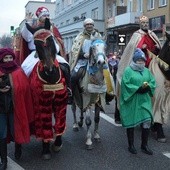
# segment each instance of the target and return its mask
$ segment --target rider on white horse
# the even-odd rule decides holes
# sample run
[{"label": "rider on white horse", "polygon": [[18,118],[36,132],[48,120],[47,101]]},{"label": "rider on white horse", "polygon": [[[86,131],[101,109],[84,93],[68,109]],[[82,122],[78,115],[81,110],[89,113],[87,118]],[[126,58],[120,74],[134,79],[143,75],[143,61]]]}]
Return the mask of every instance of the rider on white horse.
[{"label": "rider on white horse", "polygon": [[[75,91],[75,86],[76,88],[78,83],[79,85],[79,81],[83,76],[84,75],[87,64],[91,42],[91,37],[100,37],[102,38],[100,33],[94,27],[94,21],[90,18],[88,18],[84,20],[84,30],[78,34],[73,43],[73,44],[71,52],[70,66],[71,72],[71,84],[73,92],[74,95]],[[109,79],[109,82],[111,82],[110,84],[107,82],[108,86],[111,84],[112,87],[107,89],[113,89],[110,91],[108,90],[111,95],[112,93],[114,88],[112,82],[110,75],[108,77],[109,71],[104,73],[106,73],[108,78],[106,81]],[[80,91],[82,90],[80,89],[79,89]]]},{"label": "rider on white horse", "polygon": [[[85,40],[90,40],[91,34],[95,34],[95,33],[99,36],[97,37],[101,37],[100,33],[96,30],[94,28],[94,21],[90,18],[86,18],[84,22],[84,31],[78,34],[73,43],[73,45],[71,51],[70,67],[71,71],[71,84],[73,92],[74,95],[74,89],[76,89],[72,87],[75,87],[78,83],[78,81],[81,77],[82,79],[82,74],[85,69],[87,65],[87,59],[89,56],[89,50],[90,46],[88,45],[83,47],[83,44]],[[89,41],[88,43],[90,44]]]}]

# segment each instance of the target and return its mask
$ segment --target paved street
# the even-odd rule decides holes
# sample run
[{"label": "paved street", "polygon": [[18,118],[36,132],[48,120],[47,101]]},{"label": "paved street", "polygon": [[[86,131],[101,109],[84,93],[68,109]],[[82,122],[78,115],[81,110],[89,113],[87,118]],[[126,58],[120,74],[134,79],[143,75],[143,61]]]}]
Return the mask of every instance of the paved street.
[{"label": "paved street", "polygon": [[52,153],[52,159],[48,161],[41,160],[41,143],[34,139],[33,137],[31,143],[23,146],[23,153],[22,157],[20,161],[16,161],[14,157],[14,145],[15,144],[11,143],[8,148],[8,156],[10,157],[9,166],[8,170],[49,170],[114,170],[146,170],[166,170],[170,169],[170,123],[164,127],[167,138],[167,144],[159,143],[154,139],[155,137],[152,133],[149,140],[149,146],[154,150],[154,155],[150,156],[145,154],[140,151],[140,128],[136,128],[135,135],[136,139],[135,144],[138,154],[136,155],[130,154],[127,149],[127,143],[126,132],[124,128],[120,126],[116,126],[113,119],[114,105],[114,100],[111,104],[106,106],[106,114],[101,114],[101,119],[99,128],[101,137],[101,143],[94,143],[94,149],[89,151],[85,149],[85,141],[86,127],[84,126],[78,132],[74,132],[72,129],[73,118],[70,110],[70,106],[68,106],[67,121],[67,129],[65,134],[63,137],[63,146],[62,150],[58,153]]}]

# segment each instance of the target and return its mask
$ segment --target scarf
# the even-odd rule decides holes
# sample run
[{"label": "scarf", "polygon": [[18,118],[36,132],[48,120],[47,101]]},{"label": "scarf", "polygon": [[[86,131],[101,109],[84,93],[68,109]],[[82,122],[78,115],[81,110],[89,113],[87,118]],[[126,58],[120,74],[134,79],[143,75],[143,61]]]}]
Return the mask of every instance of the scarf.
[{"label": "scarf", "polygon": [[130,63],[130,67],[135,71],[143,72],[141,71],[143,71],[145,67],[145,63],[141,64],[138,64],[133,61]]},{"label": "scarf", "polygon": [[[5,74],[8,74],[16,70],[16,68],[17,70],[19,66],[17,64],[15,60],[15,55],[11,49],[7,48],[4,48],[0,49],[0,71]],[[3,62],[3,58],[7,55],[12,55],[14,60],[12,61],[7,62]]]}]

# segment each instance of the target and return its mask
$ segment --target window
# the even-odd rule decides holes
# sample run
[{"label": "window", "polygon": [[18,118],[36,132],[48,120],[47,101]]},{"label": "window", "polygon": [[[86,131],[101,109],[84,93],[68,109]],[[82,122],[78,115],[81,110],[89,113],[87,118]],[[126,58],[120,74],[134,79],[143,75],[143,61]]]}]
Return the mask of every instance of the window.
[{"label": "window", "polygon": [[81,19],[83,19],[83,21],[86,17],[86,13],[82,13],[81,15]]},{"label": "window", "polygon": [[64,26],[64,22],[61,22],[60,26],[62,26],[60,27]]},{"label": "window", "polygon": [[159,0],[159,6],[163,6],[167,5],[167,0]]},{"label": "window", "polygon": [[128,12],[132,12],[133,10],[133,0],[128,0],[127,3],[127,10]]},{"label": "window", "polygon": [[148,10],[150,10],[154,9],[155,0],[148,0]]},{"label": "window", "polygon": [[57,3],[57,5],[56,10],[59,11],[60,11],[60,3]]},{"label": "window", "polygon": [[66,25],[70,24],[70,20],[68,20],[70,19],[66,20]]},{"label": "window", "polygon": [[137,11],[139,12],[143,12],[143,0],[138,0],[137,7]]},{"label": "window", "polygon": [[108,10],[108,18],[111,18],[112,16],[112,7],[109,3]]},{"label": "window", "polygon": [[67,5],[71,5],[72,4],[72,0],[67,0]]},{"label": "window", "polygon": [[98,8],[96,8],[92,10],[92,19],[98,19]]},{"label": "window", "polygon": [[64,0],[62,0],[61,9],[64,9]]},{"label": "window", "polygon": [[119,0],[119,4],[120,6],[124,6],[124,0]]}]

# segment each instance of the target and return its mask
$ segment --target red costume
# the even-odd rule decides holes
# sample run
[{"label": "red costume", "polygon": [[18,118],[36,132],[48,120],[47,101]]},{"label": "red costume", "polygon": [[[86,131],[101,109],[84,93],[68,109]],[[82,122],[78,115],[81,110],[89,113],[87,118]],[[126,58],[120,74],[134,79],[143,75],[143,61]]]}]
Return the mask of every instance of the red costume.
[{"label": "red costume", "polygon": [[[66,126],[66,117],[67,99],[68,95],[67,94],[65,79],[63,76],[61,71],[57,60],[55,60],[55,65],[59,71],[59,76],[58,81],[54,84],[50,84],[48,83],[40,77],[38,70],[40,70],[40,71],[44,69],[42,63],[39,61],[35,66],[30,76],[30,84],[32,92],[33,98],[33,102],[35,117],[34,128],[35,132],[34,132],[36,137],[48,141],[52,140],[54,136],[53,137],[54,132],[57,135],[61,135],[64,133]],[[52,123],[52,114],[54,114],[55,123],[53,126]]]},{"label": "red costume", "polygon": [[[33,121],[33,115],[32,100],[28,80],[22,69],[18,66],[14,60],[15,56],[12,50],[4,48],[5,49],[0,49],[0,77],[5,76],[3,75],[8,75],[9,77],[11,93],[12,93],[13,108],[14,122],[13,121],[14,128],[14,132],[13,137],[14,135],[14,141],[19,144],[24,143],[28,143],[30,140],[30,136],[29,123]],[[8,55],[12,55],[13,59],[12,61],[5,62],[4,63],[3,58]],[[8,141],[13,140],[9,137],[11,137],[11,132],[8,131]]]},{"label": "red costume", "polygon": [[157,56],[158,54],[159,53],[155,50],[159,50],[156,48],[156,43],[151,37],[149,34],[145,34],[140,41],[137,46],[137,48],[143,49],[142,48],[143,44],[146,44],[147,46],[147,50],[143,50],[143,51],[145,54],[147,60],[146,61],[146,65],[145,63],[146,67],[148,67],[151,60],[151,57],[150,59],[147,51],[148,50],[156,54]]},{"label": "red costume", "polygon": [[11,76],[11,84],[13,85],[12,90],[13,88],[13,93],[14,111],[14,132],[15,142],[20,144],[24,143],[28,143],[30,141],[30,137],[29,122],[30,124],[33,120],[33,111],[31,94],[30,92],[28,80],[21,68],[19,68],[15,71],[14,71],[10,74]]}]

